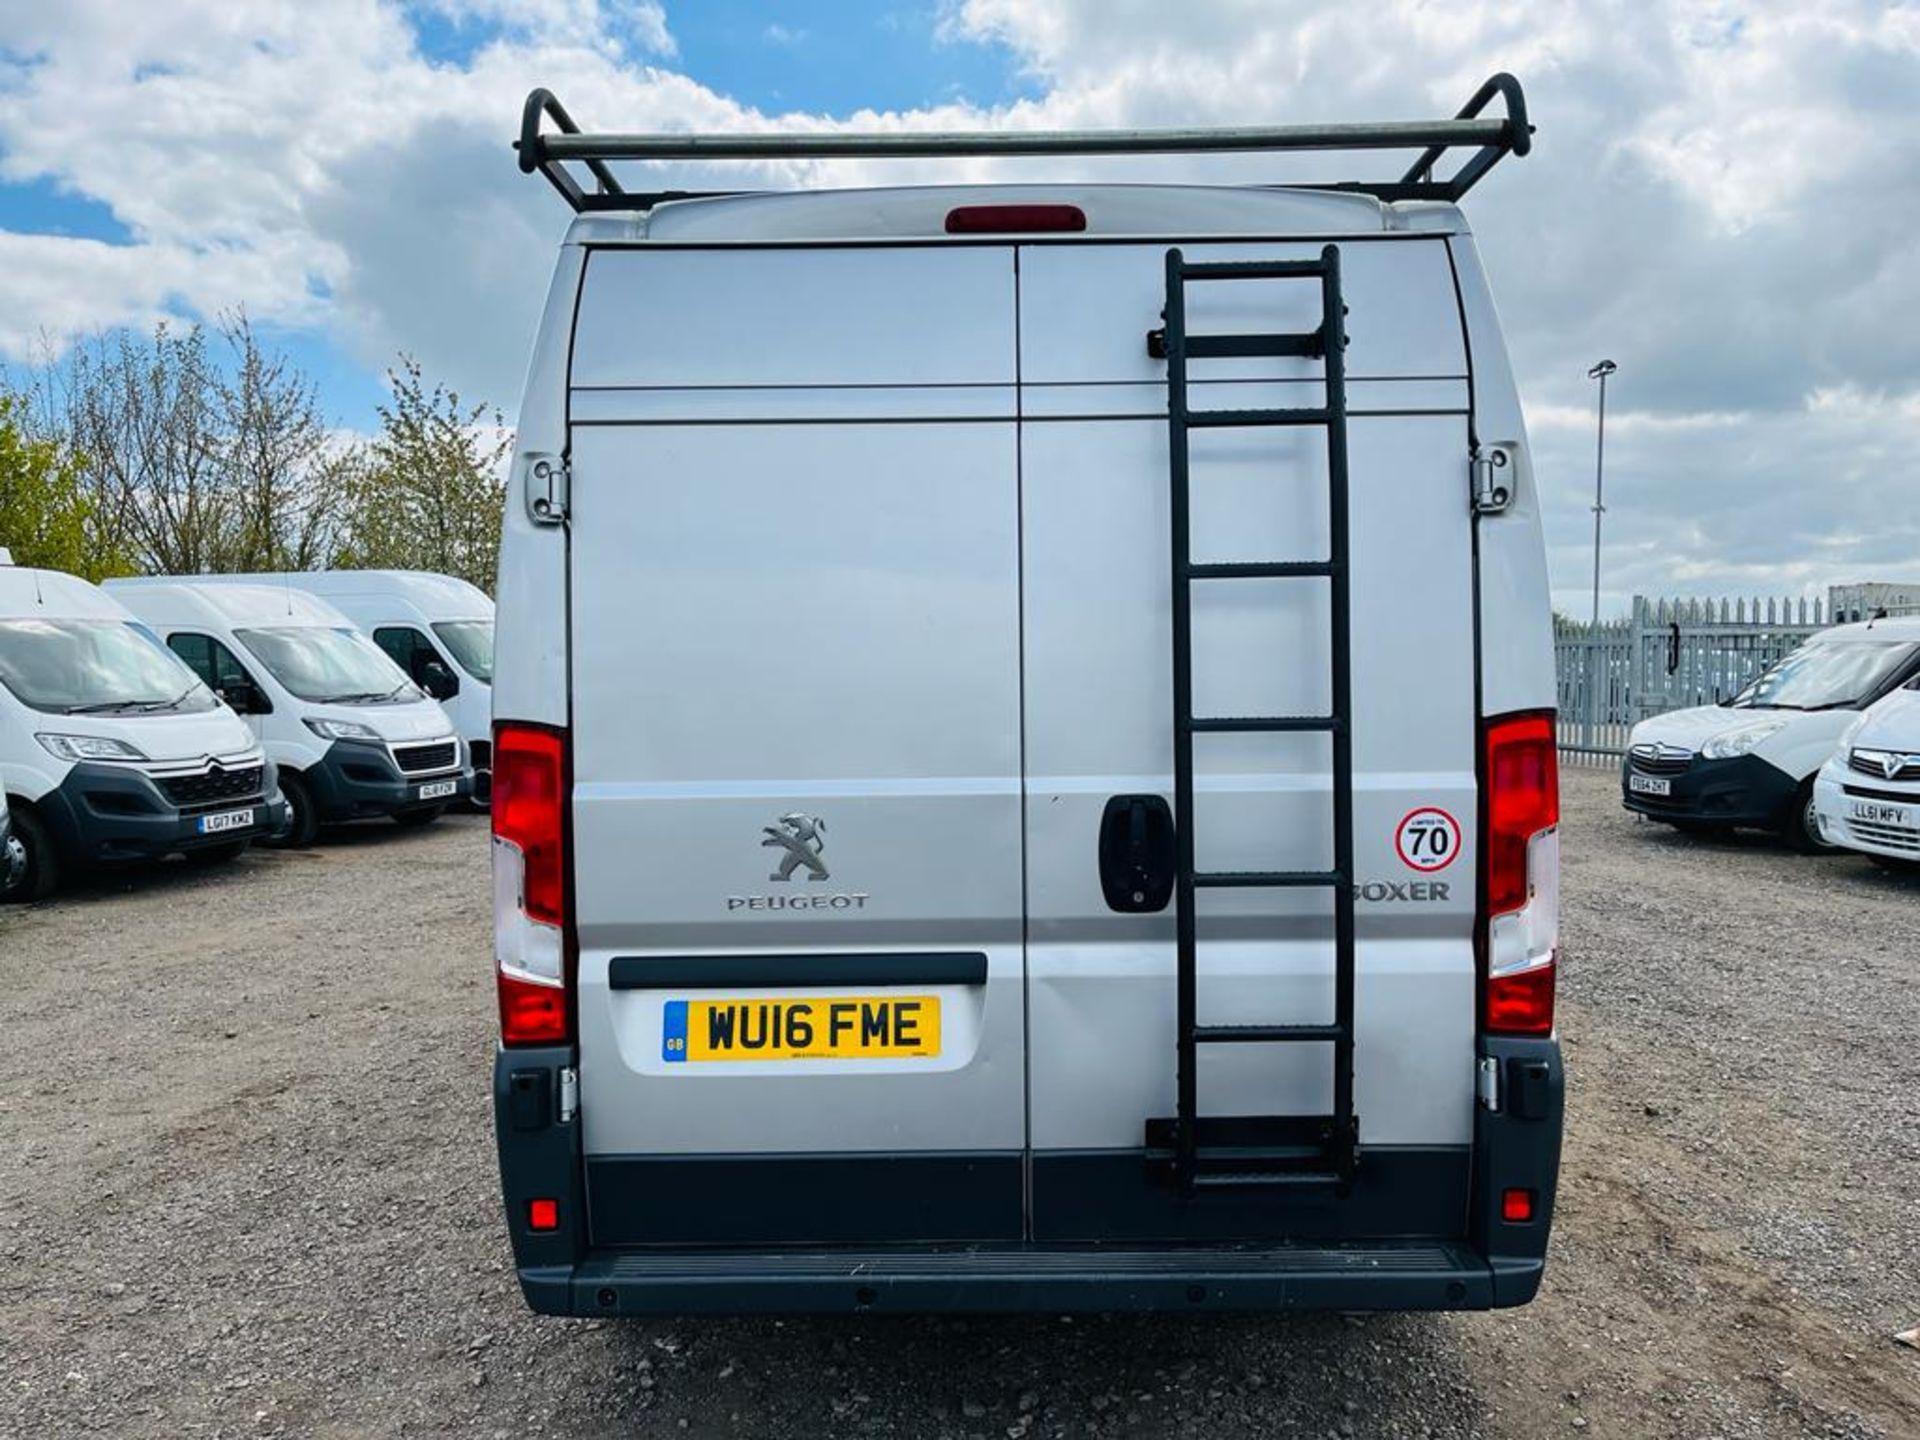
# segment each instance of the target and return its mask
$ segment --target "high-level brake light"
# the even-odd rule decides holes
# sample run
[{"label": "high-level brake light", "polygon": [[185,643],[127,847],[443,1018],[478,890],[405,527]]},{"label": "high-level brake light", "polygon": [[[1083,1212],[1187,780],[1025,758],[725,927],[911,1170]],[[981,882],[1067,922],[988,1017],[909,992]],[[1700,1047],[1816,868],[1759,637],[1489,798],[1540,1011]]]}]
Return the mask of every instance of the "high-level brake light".
[{"label": "high-level brake light", "polygon": [[1080,207],[1067,204],[1028,203],[1018,204],[969,205],[953,208],[946,214],[945,231],[951,234],[1074,232],[1084,232],[1087,227],[1086,215]]},{"label": "high-level brake light", "polygon": [[564,827],[567,784],[567,757],[564,731],[508,722],[495,726],[491,810],[497,976],[502,1042],[510,1046],[565,1043],[572,1037],[566,973]]},{"label": "high-level brake light", "polygon": [[1547,711],[1492,718],[1483,724],[1485,841],[1482,854],[1485,906],[1483,949],[1486,964],[1483,1025],[1491,1033],[1543,1035],[1552,1033],[1558,941],[1558,778],[1553,715]]}]

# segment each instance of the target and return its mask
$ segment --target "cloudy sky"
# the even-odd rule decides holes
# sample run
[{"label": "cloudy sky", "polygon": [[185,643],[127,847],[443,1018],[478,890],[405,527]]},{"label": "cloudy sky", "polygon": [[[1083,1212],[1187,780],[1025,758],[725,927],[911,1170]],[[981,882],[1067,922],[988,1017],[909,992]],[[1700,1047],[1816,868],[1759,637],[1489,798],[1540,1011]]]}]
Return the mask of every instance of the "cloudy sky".
[{"label": "cloudy sky", "polygon": [[[1468,203],[1507,323],[1547,494],[1556,600],[1584,614],[1590,565],[1594,360],[1610,356],[1605,607],[1619,609],[1631,593],[1800,593],[1846,579],[1920,577],[1920,0],[1534,0],[532,0],[0,0],[0,359],[17,372],[43,338],[243,307],[315,375],[336,421],[365,426],[396,351],[511,413],[565,206],[517,170],[507,147],[526,90],[548,84],[590,128],[1212,124],[1430,116],[1449,112],[1491,71],[1510,68],[1525,81],[1538,130],[1533,156],[1499,168]],[[933,171],[733,165],[667,183],[739,186],[924,178]],[[1271,158],[1208,160],[1209,176],[1273,179]],[[1100,174],[1174,173],[1161,159]]]}]

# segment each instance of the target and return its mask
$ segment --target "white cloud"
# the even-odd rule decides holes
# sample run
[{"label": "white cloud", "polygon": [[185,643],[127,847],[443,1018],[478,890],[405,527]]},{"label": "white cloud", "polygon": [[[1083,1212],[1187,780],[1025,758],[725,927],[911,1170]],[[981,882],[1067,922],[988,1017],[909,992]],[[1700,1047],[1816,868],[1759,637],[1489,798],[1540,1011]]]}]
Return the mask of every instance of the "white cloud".
[{"label": "white cloud", "polygon": [[[1495,68],[1522,75],[1539,129],[1533,157],[1504,165],[1469,201],[1533,417],[1557,579],[1578,595],[1588,563],[1592,393],[1584,370],[1603,353],[1622,366],[1609,388],[1609,571],[1621,591],[1775,571],[1798,584],[1807,565],[1920,573],[1920,535],[1897,519],[1910,508],[1920,342],[1920,6],[1864,0],[1641,0],[1540,4],[1231,0],[1171,7],[1158,0],[947,0],[940,30],[951,42],[1007,45],[1046,93],[985,114],[958,104],[848,119],[862,126],[1059,126],[1410,117],[1448,112]],[[465,390],[511,403],[564,213],[544,187],[515,173],[507,144],[527,89],[550,84],[586,124],[640,130],[824,125],[826,117],[760,114],[672,70],[671,12],[651,0],[418,0],[479,42],[462,63],[424,59],[399,0],[191,0],[70,0],[0,11],[0,179],[44,179],[107,204],[134,235],[132,246],[0,232],[0,354],[18,356],[35,335],[244,304],[257,318],[322,329],[374,366],[404,346]],[[667,184],[846,183],[1009,174],[1015,162],[687,167]],[[1268,179],[1302,170],[1269,157],[1047,163],[1018,171]]]},{"label": "white cloud", "polygon": [[665,12],[658,0],[548,0],[414,0],[418,8],[439,13],[456,22],[486,24],[544,41],[579,43],[601,48],[620,35],[628,35],[643,50],[667,57],[677,53],[677,47],[669,31]]}]

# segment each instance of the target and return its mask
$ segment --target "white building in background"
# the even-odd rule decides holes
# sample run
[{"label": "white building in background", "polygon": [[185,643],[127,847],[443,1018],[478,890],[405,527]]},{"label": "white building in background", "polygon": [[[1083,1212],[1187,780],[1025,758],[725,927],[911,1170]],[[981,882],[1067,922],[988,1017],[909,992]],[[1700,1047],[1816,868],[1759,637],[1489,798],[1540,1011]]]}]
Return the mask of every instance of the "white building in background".
[{"label": "white building in background", "polygon": [[1882,611],[1890,615],[1920,615],[1920,582],[1884,582],[1874,581],[1830,586],[1828,592],[1829,615],[1831,623],[1845,623],[1872,618]]}]

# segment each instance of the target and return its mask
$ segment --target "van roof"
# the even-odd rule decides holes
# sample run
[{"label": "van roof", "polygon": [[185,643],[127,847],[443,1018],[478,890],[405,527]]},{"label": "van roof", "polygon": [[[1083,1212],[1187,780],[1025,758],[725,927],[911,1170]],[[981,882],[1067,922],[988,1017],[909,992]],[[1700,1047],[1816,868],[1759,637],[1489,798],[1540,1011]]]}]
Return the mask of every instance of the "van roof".
[{"label": "van roof", "polygon": [[1920,641],[1920,616],[1891,617],[1839,625],[1819,632],[1809,639],[1816,643],[1873,640],[1896,642]]},{"label": "van roof", "polygon": [[251,586],[278,589],[288,586],[307,593],[324,596],[398,595],[425,610],[437,610],[446,618],[491,618],[495,606],[485,592],[463,579],[434,572],[394,569],[301,571],[297,572],[257,572],[227,575],[171,577],[183,583],[211,587]]},{"label": "van roof", "polygon": [[139,617],[152,623],[172,625],[192,624],[231,628],[252,625],[308,625],[352,629],[352,622],[331,604],[291,585],[198,583],[167,577],[140,577],[107,582],[107,589]]},{"label": "van roof", "polygon": [[[1131,238],[1367,235],[1399,232],[1464,233],[1467,227],[1458,207],[1444,202],[1385,203],[1369,195],[1297,189],[1169,184],[1019,184],[912,186],[716,196],[661,201],[650,209],[586,212],[576,217],[567,236],[570,243],[722,243],[919,240],[946,243],[1087,243]],[[1084,228],[1070,233],[950,234],[947,229],[949,213],[967,207],[1043,204],[1075,206],[1084,215]]]},{"label": "van roof", "polygon": [[46,618],[131,620],[128,610],[98,587],[74,575],[52,570],[8,565],[0,568],[0,619]]}]

